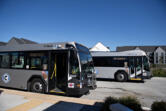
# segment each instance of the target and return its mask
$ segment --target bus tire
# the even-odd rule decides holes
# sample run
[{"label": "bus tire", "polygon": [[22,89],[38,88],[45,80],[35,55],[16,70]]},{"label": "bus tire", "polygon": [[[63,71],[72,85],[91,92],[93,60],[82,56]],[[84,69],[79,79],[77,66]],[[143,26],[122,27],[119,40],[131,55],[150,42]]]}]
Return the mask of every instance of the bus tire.
[{"label": "bus tire", "polygon": [[117,72],[115,76],[116,81],[121,82],[126,82],[127,80],[127,76],[125,72],[121,71],[119,72]]},{"label": "bus tire", "polygon": [[45,93],[45,86],[43,82],[40,78],[35,78],[31,81],[30,86],[30,91],[32,92],[41,93]]}]

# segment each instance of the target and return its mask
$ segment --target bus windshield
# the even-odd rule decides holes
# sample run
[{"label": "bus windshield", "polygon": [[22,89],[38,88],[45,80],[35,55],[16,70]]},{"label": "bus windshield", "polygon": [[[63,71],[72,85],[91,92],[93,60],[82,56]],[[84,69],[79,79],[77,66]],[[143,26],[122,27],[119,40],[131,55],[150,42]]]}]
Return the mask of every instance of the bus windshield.
[{"label": "bus windshield", "polygon": [[73,52],[75,51],[71,51],[70,60],[70,74],[77,74],[77,76],[78,76],[80,72],[79,69],[79,64],[78,59],[75,53]]},{"label": "bus windshield", "polygon": [[143,62],[144,70],[146,71],[150,71],[150,65],[147,57],[145,55],[143,58]]},{"label": "bus windshield", "polygon": [[81,65],[81,69],[82,73],[87,73],[85,74],[90,73],[92,74],[94,69],[94,67],[91,54],[90,53],[88,48],[82,46],[77,44],[76,46],[78,50],[78,52],[80,59]]},{"label": "bus windshield", "polygon": [[93,64],[91,55],[80,51],[79,53],[81,64],[82,72],[85,73],[93,73]]}]

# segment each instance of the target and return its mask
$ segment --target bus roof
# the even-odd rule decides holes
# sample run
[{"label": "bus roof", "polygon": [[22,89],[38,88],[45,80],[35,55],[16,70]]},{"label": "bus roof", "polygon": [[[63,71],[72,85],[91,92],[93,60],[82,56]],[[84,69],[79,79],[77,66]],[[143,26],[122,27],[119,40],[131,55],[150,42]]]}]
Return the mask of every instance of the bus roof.
[{"label": "bus roof", "polygon": [[[49,43],[35,44],[21,44],[7,45],[0,46],[0,52],[16,51],[33,51],[48,50],[62,50],[69,49],[65,46],[68,44],[69,45],[73,45],[74,47],[76,43],[74,42],[58,42],[56,43]],[[81,45],[80,43],[79,45]]]},{"label": "bus roof", "polygon": [[140,50],[132,50],[128,51],[116,52],[103,52],[99,51],[101,52],[95,51],[97,52],[91,52],[91,55],[94,56],[146,56],[146,53],[144,51]]}]

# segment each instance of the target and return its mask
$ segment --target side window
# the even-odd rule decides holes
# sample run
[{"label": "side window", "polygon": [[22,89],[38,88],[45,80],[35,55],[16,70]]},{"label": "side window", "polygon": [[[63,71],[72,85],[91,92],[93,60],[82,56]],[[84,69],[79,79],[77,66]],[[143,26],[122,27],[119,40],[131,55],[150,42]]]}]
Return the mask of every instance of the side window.
[{"label": "side window", "polygon": [[47,70],[48,64],[47,66],[48,61],[48,57],[46,53],[42,52],[35,52],[33,53],[29,53],[29,57],[28,57],[27,61],[29,64],[30,65],[27,64],[26,68],[37,70]]},{"label": "side window", "polygon": [[0,68],[9,68],[10,66],[10,60],[9,59],[10,57],[8,53],[0,53]]},{"label": "side window", "polygon": [[24,68],[24,62],[25,58],[24,60],[24,54],[22,53],[11,53],[11,68]]},{"label": "side window", "polygon": [[112,67],[128,67],[129,66],[128,63],[128,58],[123,56],[124,57],[113,57],[112,60]]},{"label": "side window", "polygon": [[93,57],[94,65],[94,66],[103,67],[123,67],[127,66],[128,68],[128,59],[125,57]]},{"label": "side window", "polygon": [[109,62],[111,62],[108,57],[93,57],[94,66],[101,67],[110,67],[108,66],[112,63]]},{"label": "side window", "polygon": [[94,66],[102,66],[100,60],[100,58],[98,57],[93,57]]},{"label": "side window", "polygon": [[30,67],[31,65],[31,69],[42,69],[41,58],[39,57],[32,57],[30,63],[31,61]]}]

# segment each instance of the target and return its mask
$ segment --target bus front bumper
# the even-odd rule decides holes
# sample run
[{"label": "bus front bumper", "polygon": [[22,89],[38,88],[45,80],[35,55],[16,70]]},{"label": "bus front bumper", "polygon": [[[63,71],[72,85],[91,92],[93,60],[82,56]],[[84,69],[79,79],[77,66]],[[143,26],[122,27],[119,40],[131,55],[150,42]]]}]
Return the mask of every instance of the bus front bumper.
[{"label": "bus front bumper", "polygon": [[89,93],[89,88],[68,88],[67,90],[67,94],[70,96],[79,96]]}]

